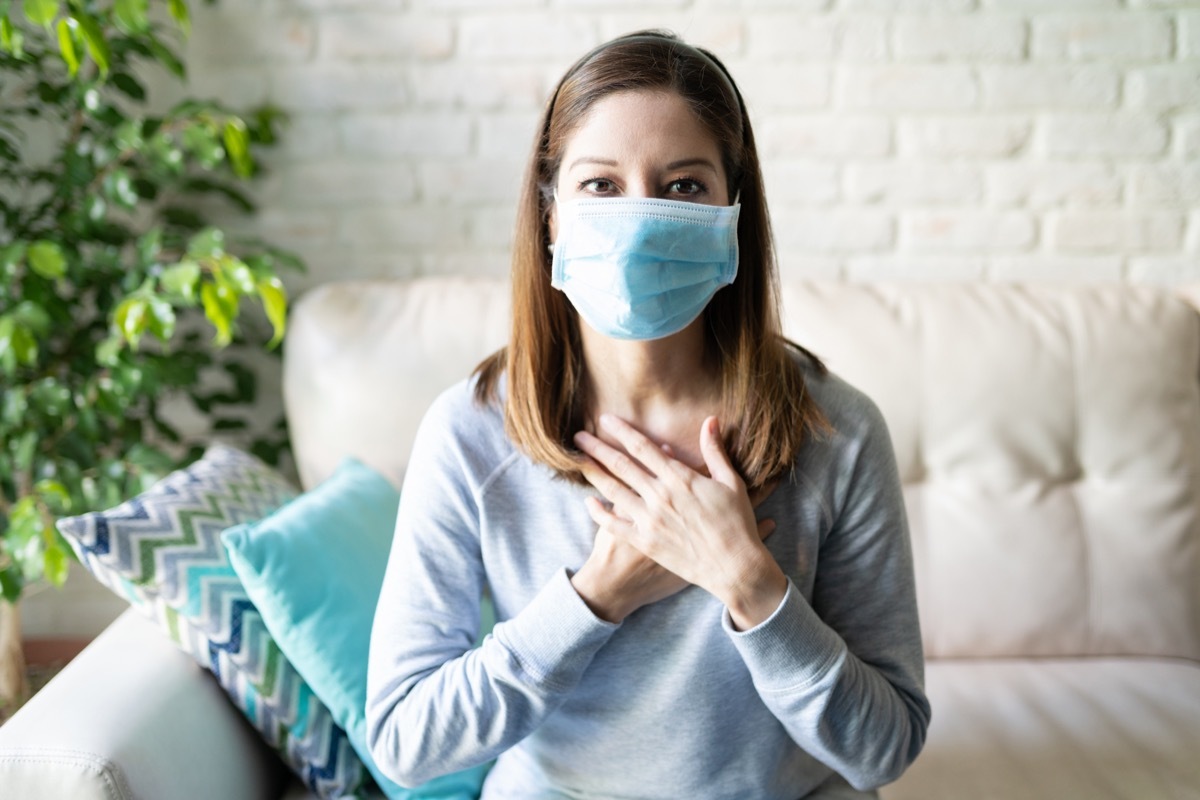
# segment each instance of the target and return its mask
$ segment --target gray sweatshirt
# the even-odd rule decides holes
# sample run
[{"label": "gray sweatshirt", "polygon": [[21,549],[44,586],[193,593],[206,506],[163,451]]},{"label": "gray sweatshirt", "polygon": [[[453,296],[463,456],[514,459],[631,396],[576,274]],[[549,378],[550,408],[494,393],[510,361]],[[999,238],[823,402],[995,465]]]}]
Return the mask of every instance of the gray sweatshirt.
[{"label": "gray sweatshirt", "polygon": [[[718,798],[796,800],[838,773],[856,788],[867,789],[893,781],[922,748],[931,711],[923,691],[923,663],[907,524],[893,450],[882,416],[867,397],[832,374],[822,377],[808,369],[808,388],[836,430],[805,445],[793,470],[756,512],[778,524],[765,543],[790,580],[786,595],[772,615],[753,629],[737,632],[721,602],[694,585],[613,625],[594,616],[568,580],[590,553],[595,529],[582,500],[594,491],[567,483],[517,451],[505,435],[501,408],[475,404],[469,380],[441,394],[421,424],[404,481],[395,535],[371,635],[366,716],[369,748],[382,773],[407,786],[495,759],[482,798]],[[494,597],[497,625],[478,647],[480,597],[486,583]]]}]

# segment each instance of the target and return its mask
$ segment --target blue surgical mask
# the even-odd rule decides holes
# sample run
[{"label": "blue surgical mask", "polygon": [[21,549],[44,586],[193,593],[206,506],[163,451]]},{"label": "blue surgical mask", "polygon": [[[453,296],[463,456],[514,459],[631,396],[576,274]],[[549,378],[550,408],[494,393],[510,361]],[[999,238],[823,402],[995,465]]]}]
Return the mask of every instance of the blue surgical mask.
[{"label": "blue surgical mask", "polygon": [[658,339],[680,331],[700,315],[718,289],[732,283],[737,274],[738,258],[737,225],[741,205],[715,206],[671,200],[644,198],[604,198],[565,201],[557,204],[557,238],[553,249],[552,286],[564,292],[583,319],[600,334],[629,341]]}]

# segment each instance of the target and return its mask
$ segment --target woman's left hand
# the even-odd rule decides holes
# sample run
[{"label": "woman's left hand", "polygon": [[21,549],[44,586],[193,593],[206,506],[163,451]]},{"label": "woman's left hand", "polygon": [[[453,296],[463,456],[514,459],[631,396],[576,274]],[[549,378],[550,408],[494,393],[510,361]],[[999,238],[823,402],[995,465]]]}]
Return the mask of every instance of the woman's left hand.
[{"label": "woman's left hand", "polygon": [[767,618],[777,607],[786,589],[786,577],[761,541],[775,523],[769,520],[756,523],[753,505],[741,478],[731,464],[721,441],[718,419],[709,416],[701,426],[700,449],[711,478],[672,457],[634,427],[607,413],[600,418],[601,427],[624,447],[624,452],[583,431],[577,434],[574,441],[588,457],[583,464],[584,477],[611,503],[611,509],[588,497],[588,511],[594,520],[679,577],[708,591],[727,605],[736,628],[747,629]]}]

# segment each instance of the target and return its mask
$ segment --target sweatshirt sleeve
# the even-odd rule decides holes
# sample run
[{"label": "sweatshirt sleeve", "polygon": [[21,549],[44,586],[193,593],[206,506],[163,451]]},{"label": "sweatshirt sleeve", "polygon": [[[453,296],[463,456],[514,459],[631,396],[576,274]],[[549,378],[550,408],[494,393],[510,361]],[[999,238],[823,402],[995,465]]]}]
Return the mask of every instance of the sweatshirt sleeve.
[{"label": "sweatshirt sleeve", "polygon": [[799,746],[846,778],[858,790],[869,790],[895,780],[922,750],[931,709],[924,693],[924,662],[917,611],[911,550],[901,487],[892,446],[882,416],[869,400],[859,431],[842,460],[834,463],[844,500],[820,549],[811,605],[791,581],[777,610],[755,628],[738,632],[726,610],[722,624],[747,665],[761,698]]},{"label": "sweatshirt sleeve", "polygon": [[465,444],[482,438],[463,428],[480,410],[438,401],[421,424],[406,474],[392,547],[372,628],[369,654],[366,717],[369,752],[382,773],[403,786],[414,786],[433,778],[487,762],[528,736],[571,692],[595,654],[618,627],[595,617],[575,591],[565,568],[557,571],[530,603],[512,619],[499,623],[477,648],[481,595],[484,583],[479,534],[479,491],[487,469]]}]

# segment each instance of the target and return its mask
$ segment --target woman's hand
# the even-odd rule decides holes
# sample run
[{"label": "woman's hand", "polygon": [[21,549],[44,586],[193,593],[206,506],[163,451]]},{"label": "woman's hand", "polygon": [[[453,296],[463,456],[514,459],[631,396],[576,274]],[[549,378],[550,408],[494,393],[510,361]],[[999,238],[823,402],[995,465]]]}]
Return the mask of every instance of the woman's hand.
[{"label": "woman's hand", "polygon": [[724,602],[736,627],[743,629],[757,625],[774,611],[786,590],[786,578],[761,541],[775,526],[769,519],[758,524],[745,486],[724,451],[716,417],[707,418],[700,429],[700,449],[711,477],[707,477],[662,451],[650,439],[624,421],[610,415],[602,415],[600,424],[624,449],[624,453],[583,431],[574,440],[587,456],[582,467],[586,479],[612,504],[610,509],[591,497],[586,501],[593,520],[618,541],[631,546],[684,582],[700,586]]},{"label": "woman's hand", "polygon": [[619,622],[639,607],[659,601],[677,593],[687,587],[688,583],[647,557],[631,545],[614,536],[602,523],[597,532],[592,551],[584,565],[572,577],[572,583],[583,600],[598,617],[610,622]]}]

